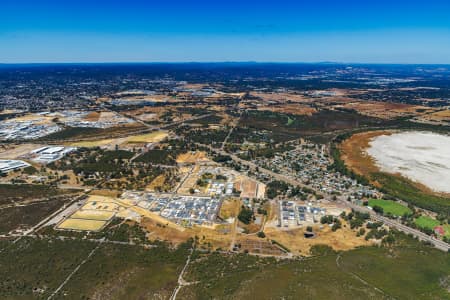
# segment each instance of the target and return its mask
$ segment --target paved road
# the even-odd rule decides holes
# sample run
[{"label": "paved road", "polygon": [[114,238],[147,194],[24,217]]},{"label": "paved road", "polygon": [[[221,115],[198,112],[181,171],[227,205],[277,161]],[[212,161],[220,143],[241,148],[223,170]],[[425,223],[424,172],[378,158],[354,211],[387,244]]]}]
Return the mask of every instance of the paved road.
[{"label": "paved road", "polygon": [[407,226],[397,221],[377,214],[373,211],[365,207],[359,206],[350,202],[340,199],[338,202],[343,204],[355,210],[360,212],[369,213],[372,219],[379,222],[382,222],[390,227],[392,227],[407,234],[411,234],[423,241],[431,242],[435,247],[443,251],[449,251],[450,245],[441,240],[436,239],[416,229]]},{"label": "paved road", "polygon": [[[382,222],[389,226],[407,234],[411,234],[423,241],[429,242],[442,251],[449,251],[450,245],[441,240],[431,237],[416,229],[407,226],[395,220],[382,216],[378,215],[373,211],[361,206],[359,206],[343,199],[339,199],[339,203],[357,211],[369,213],[372,219]],[[276,173],[270,170],[261,167],[249,161],[244,160],[223,150],[214,148],[208,145],[200,144],[197,145],[209,148],[211,151],[221,155],[229,155],[234,161],[244,165],[246,165],[253,169],[258,168],[259,172],[264,173],[278,180],[283,181],[295,186],[306,187],[312,189],[310,187],[297,180],[292,177]]]}]

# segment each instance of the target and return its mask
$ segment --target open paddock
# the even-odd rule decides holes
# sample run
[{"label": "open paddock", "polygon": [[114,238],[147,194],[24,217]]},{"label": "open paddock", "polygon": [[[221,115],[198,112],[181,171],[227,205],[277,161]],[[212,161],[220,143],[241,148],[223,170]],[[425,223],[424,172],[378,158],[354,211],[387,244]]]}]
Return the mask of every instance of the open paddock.
[{"label": "open paddock", "polygon": [[67,219],[57,226],[58,229],[72,230],[87,231],[98,231],[102,229],[107,223],[106,221],[96,220],[78,219],[74,219],[70,218],[68,219]]},{"label": "open paddock", "polygon": [[89,201],[80,209],[83,210],[89,210],[108,211],[117,211],[119,210],[119,206],[115,203],[113,202],[107,202],[103,201],[99,202],[95,201]]},{"label": "open paddock", "polygon": [[115,213],[110,211],[92,210],[78,210],[70,217],[73,219],[97,220],[106,221],[111,219],[115,214]]}]

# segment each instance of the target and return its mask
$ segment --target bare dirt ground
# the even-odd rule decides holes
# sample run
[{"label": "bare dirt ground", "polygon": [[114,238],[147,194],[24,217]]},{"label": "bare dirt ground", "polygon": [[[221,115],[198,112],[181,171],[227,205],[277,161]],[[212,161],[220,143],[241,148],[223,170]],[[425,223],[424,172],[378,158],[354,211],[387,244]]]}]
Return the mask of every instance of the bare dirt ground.
[{"label": "bare dirt ground", "polygon": [[166,179],[165,175],[163,174],[159,175],[144,189],[147,191],[153,192],[158,190],[158,188],[162,188],[164,186]]},{"label": "bare dirt ground", "polygon": [[207,156],[206,152],[202,151],[194,151],[196,152],[191,151],[183,154],[181,154],[179,155],[176,160],[177,163],[190,163],[192,164],[204,162],[208,162],[210,161],[207,157]]},{"label": "bare dirt ground", "polygon": [[423,106],[413,105],[398,103],[367,101],[362,102],[360,101],[355,101],[355,99],[348,99],[349,102],[342,105],[342,107],[349,109],[354,109],[359,113],[363,115],[385,119],[390,119],[402,117],[414,116],[423,114],[426,112],[433,111],[434,109],[427,107]]},{"label": "bare dirt ground", "polygon": [[236,244],[240,246],[240,251],[248,251],[249,253],[266,255],[270,255],[281,256],[286,255],[286,253],[280,249],[280,248],[273,244],[268,239],[264,239],[253,236],[241,236],[236,240]]},{"label": "bare dirt ground", "polygon": [[279,104],[271,106],[264,106],[258,107],[258,110],[268,111],[298,115],[306,115],[310,116],[318,111],[316,109],[306,105],[298,104],[291,104],[285,103],[283,104]]},{"label": "bare dirt ground", "polygon": [[223,201],[219,214],[220,217],[225,220],[229,218],[233,218],[237,217],[238,214],[240,209],[241,203],[242,202],[238,199],[229,199]]},{"label": "bare dirt ground", "polygon": [[358,174],[363,175],[367,175],[373,172],[377,172],[378,170],[372,158],[368,154],[365,150],[369,147],[369,143],[372,138],[382,135],[391,134],[391,132],[385,131],[369,131],[371,132],[366,132],[355,134],[348,139],[343,142],[340,146],[341,158],[345,163],[349,167]]},{"label": "bare dirt ground", "polygon": [[33,150],[44,146],[46,145],[36,144],[21,144],[15,145],[9,144],[7,145],[1,145],[0,148],[0,158],[3,159],[16,159],[20,158],[20,157],[28,154]]},{"label": "bare dirt ground", "polygon": [[87,114],[84,119],[87,121],[94,122],[98,121],[100,117],[100,113],[98,112],[91,112]]},{"label": "bare dirt ground", "polygon": [[227,248],[231,242],[231,225],[226,224],[213,227],[199,226],[195,226],[191,228],[187,228],[183,231],[178,230],[167,226],[163,223],[149,218],[143,218],[141,222],[142,227],[149,232],[148,237],[151,240],[161,240],[169,242],[174,245],[177,245],[186,241],[187,239],[196,237],[200,240],[198,244],[200,248],[208,249]]},{"label": "bare dirt ground", "polygon": [[372,243],[365,241],[364,237],[356,237],[356,231],[350,229],[349,225],[348,225],[343,222],[343,227],[335,232],[333,232],[329,226],[325,225],[320,230],[319,226],[313,226],[316,237],[312,238],[305,238],[304,235],[305,229],[303,228],[283,230],[269,226],[266,227],[265,232],[267,238],[275,240],[290,249],[289,250],[294,254],[308,255],[312,245],[325,244],[330,246],[335,250],[349,250],[361,246],[369,245]]},{"label": "bare dirt ground", "polygon": [[450,124],[450,109],[445,109],[447,110],[442,110],[435,112],[434,112],[427,114],[423,114],[415,118],[415,121],[425,123],[434,124],[441,125],[439,124],[446,125]]}]

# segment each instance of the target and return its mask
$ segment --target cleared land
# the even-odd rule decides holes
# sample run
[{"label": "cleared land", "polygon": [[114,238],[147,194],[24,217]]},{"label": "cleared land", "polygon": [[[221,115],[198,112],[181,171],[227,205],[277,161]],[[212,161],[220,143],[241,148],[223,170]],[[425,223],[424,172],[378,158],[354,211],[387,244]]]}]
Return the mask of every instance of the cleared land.
[{"label": "cleared land", "polygon": [[356,230],[352,230],[349,225],[344,222],[343,221],[342,228],[334,232],[333,232],[329,226],[325,225],[320,230],[318,226],[313,226],[316,237],[312,238],[305,238],[304,235],[306,228],[302,228],[285,230],[280,230],[280,228],[265,225],[266,227],[264,231],[268,239],[276,241],[289,249],[293,254],[309,255],[311,247],[315,245],[325,244],[328,245],[337,251],[354,249],[355,247],[366,246],[373,244],[369,241],[366,241],[363,236],[359,237],[356,236]]},{"label": "cleared land", "polygon": [[206,153],[203,151],[197,151],[193,152],[192,151],[185,153],[181,154],[176,158],[176,162],[179,163],[189,163],[193,164],[203,162],[208,162],[209,160],[207,157]]},{"label": "cleared land", "polygon": [[71,218],[76,219],[83,219],[96,220],[100,220],[105,221],[110,219],[114,216],[114,212],[107,211],[91,210],[80,210],[71,215]]},{"label": "cleared land", "polygon": [[147,134],[132,136],[127,139],[128,144],[129,143],[150,143],[159,142],[166,138],[168,136],[168,132],[164,131],[155,131],[157,132],[152,132]]},{"label": "cleared land", "polygon": [[402,216],[406,214],[412,214],[412,212],[409,208],[394,201],[379,199],[369,199],[369,206],[373,208],[374,206],[378,206],[382,208],[384,213],[389,213],[396,216]]},{"label": "cleared land", "polygon": [[83,219],[75,219],[69,218],[64,221],[60,224],[58,225],[58,229],[78,230],[91,231],[98,231],[106,225],[106,221],[95,220]]}]

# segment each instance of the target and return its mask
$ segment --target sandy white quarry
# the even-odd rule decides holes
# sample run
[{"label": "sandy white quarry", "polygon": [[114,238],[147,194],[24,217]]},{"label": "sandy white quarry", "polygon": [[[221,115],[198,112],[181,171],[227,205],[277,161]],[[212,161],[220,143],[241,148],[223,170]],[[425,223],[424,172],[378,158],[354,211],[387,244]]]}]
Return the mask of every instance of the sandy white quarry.
[{"label": "sandy white quarry", "polygon": [[368,154],[373,157],[377,165],[381,171],[392,173],[398,173],[412,180],[425,185],[434,191],[441,192],[450,193],[450,136],[428,132],[415,132],[407,132],[395,133],[391,135],[382,135],[374,138],[369,142],[370,147],[367,150]]}]

